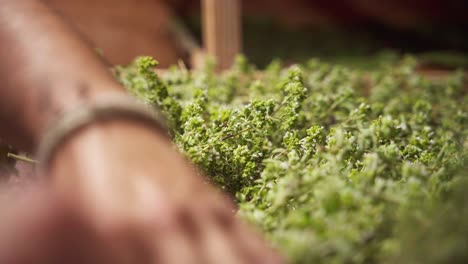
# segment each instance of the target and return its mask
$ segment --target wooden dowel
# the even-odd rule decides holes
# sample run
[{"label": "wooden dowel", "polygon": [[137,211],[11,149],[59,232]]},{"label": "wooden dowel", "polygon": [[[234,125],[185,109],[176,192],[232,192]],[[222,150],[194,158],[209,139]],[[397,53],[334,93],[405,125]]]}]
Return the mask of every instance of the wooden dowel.
[{"label": "wooden dowel", "polygon": [[218,70],[224,70],[230,67],[234,60],[235,56],[241,52],[241,19],[240,0],[202,0],[203,22],[203,34],[205,50],[208,56],[212,56],[217,60]]}]

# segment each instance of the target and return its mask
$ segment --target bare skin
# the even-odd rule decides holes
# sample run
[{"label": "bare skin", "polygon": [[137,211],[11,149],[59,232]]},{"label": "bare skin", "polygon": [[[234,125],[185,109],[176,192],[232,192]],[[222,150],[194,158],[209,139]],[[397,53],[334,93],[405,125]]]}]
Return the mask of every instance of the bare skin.
[{"label": "bare skin", "polygon": [[[75,135],[61,146],[51,164],[46,184],[14,209],[2,209],[2,214],[9,215],[4,222],[9,228],[0,231],[0,262],[16,264],[43,263],[208,263],[283,263],[258,235],[234,216],[232,203],[196,174],[193,168],[175,150],[167,138],[156,131],[140,123],[116,119],[108,122],[93,124]],[[96,96],[112,93],[124,93],[123,88],[115,82],[107,68],[81,38],[59,17],[38,0],[0,0],[0,96],[0,137],[26,150],[34,151],[49,122],[62,112]]]}]

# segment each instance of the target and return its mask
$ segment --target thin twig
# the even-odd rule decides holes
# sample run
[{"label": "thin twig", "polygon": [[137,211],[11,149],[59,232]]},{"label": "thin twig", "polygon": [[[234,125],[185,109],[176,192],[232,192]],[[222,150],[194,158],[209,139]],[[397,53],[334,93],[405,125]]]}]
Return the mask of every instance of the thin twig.
[{"label": "thin twig", "polygon": [[11,153],[7,153],[7,157],[10,158],[16,159],[16,160],[25,162],[34,164],[38,164],[39,162],[36,160],[29,158],[25,156],[22,156]]}]

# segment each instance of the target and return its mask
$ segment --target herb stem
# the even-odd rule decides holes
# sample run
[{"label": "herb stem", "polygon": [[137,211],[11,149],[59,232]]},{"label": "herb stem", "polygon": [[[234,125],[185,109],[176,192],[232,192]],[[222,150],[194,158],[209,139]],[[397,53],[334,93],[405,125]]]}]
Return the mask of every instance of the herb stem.
[{"label": "herb stem", "polygon": [[29,158],[25,156],[17,155],[12,153],[8,153],[7,156],[9,158],[11,158],[16,159],[16,160],[25,162],[34,164],[38,164],[39,162],[36,160]]}]

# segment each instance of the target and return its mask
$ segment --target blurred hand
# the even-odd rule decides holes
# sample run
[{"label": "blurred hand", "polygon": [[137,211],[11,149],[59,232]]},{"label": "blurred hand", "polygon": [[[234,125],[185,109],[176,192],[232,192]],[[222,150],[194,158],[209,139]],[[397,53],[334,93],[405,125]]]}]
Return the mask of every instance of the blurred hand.
[{"label": "blurred hand", "polygon": [[[57,215],[42,222],[53,222],[44,232],[31,238],[41,245],[41,251],[48,253],[40,258],[49,260],[74,248],[81,254],[86,255],[86,263],[198,263],[202,264],[215,263],[282,263],[281,259],[267,246],[261,237],[234,217],[234,207],[229,199],[222,195],[206,182],[174,149],[167,139],[150,129],[130,122],[110,122],[95,125],[80,132],[62,146],[51,166],[50,177],[55,190],[62,199],[70,202],[68,206],[53,209],[48,215]],[[66,263],[46,261],[42,262],[37,259],[33,262],[20,263]],[[63,243],[48,243],[51,241],[66,241]]]}]

